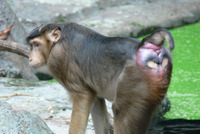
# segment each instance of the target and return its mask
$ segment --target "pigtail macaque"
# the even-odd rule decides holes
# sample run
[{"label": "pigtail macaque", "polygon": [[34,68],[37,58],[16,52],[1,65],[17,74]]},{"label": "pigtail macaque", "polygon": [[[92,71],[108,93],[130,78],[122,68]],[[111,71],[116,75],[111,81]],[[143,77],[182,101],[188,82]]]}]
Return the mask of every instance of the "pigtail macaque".
[{"label": "pigtail macaque", "polygon": [[[96,134],[108,134],[113,132],[114,134],[146,134],[153,113],[161,102],[167,91],[170,81],[172,70],[172,61],[170,52],[168,50],[163,44],[166,39],[168,43],[170,51],[174,49],[174,42],[170,33],[166,30],[159,30],[155,32],[141,41],[132,38],[114,37],[107,37],[102,35],[83,26],[73,23],[67,23],[63,24],[52,24],[42,25],[36,28],[28,35],[27,40],[31,47],[31,53],[29,57],[30,65],[37,69],[46,66],[53,77],[68,90],[73,104],[69,134],[85,134],[89,114],[92,114],[93,121]],[[113,103],[112,108],[114,115],[114,132],[112,130],[108,117],[108,115],[105,103],[105,98]]]}]

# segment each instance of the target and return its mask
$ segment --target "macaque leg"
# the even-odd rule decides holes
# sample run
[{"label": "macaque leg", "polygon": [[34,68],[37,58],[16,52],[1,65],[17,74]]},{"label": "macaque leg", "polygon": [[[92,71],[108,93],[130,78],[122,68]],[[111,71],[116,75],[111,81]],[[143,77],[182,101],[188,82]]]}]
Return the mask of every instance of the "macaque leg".
[{"label": "macaque leg", "polygon": [[83,94],[79,93],[72,93],[74,94],[70,94],[73,102],[73,105],[71,119],[69,131],[69,134],[85,134],[87,124],[88,120],[88,117],[90,112],[91,106],[94,100],[94,98],[92,94],[88,93]]},{"label": "macaque leg", "polygon": [[134,72],[138,69],[134,66],[134,63],[130,63],[130,64],[125,66],[123,73],[121,77],[121,80],[118,85],[116,97],[113,103],[112,110],[113,108],[114,118],[114,134],[145,134],[145,132],[148,126],[149,122],[151,118],[151,112],[148,108],[148,102],[146,102],[146,100],[148,96],[149,91],[147,89],[147,85],[144,84],[141,75]]},{"label": "macaque leg", "polygon": [[112,127],[109,121],[108,114],[106,106],[105,101],[104,99],[96,98],[96,99],[93,105],[91,112],[94,126],[95,130],[95,134],[111,134],[112,132],[112,128],[110,127]]},{"label": "macaque leg", "polygon": [[169,86],[172,68],[171,59],[170,55],[168,51],[165,47],[158,47],[150,43],[148,43],[138,50],[136,57],[136,62],[133,60],[128,61],[125,66],[120,76],[115,100],[112,107],[114,115],[114,134],[145,134],[148,128],[152,115],[156,108],[161,102],[167,91],[168,86]]}]

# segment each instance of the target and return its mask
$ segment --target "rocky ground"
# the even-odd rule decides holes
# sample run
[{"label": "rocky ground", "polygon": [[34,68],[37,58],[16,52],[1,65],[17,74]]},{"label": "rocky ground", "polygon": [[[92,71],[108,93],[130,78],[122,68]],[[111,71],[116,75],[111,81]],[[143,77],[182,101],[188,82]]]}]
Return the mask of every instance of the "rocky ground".
[{"label": "rocky ground", "polygon": [[[57,83],[51,83],[42,81],[40,82],[32,82],[19,79],[0,78],[0,101],[4,101],[8,103],[16,110],[24,110],[38,115],[46,122],[48,126],[54,133],[59,134],[66,134],[68,131],[71,114],[72,105],[71,104],[68,97],[67,92],[62,86]],[[87,134],[93,134],[94,132],[91,117],[90,118],[88,124]],[[109,102],[108,106],[110,113],[111,111],[111,105]]]},{"label": "rocky ground", "polygon": [[[7,134],[28,134],[32,133],[37,134],[53,134],[51,133],[60,134],[65,134],[68,132],[72,106],[69,99],[67,92],[60,84],[56,83],[52,83],[45,81],[36,82],[32,81],[28,81],[20,79],[2,78],[0,76],[0,133]],[[175,134],[179,133],[192,134],[200,134],[200,120],[184,120],[176,119],[174,120],[166,120],[160,121],[150,129],[148,134],[162,134],[160,133],[169,134]],[[94,130],[91,117],[90,115],[89,119],[86,134],[94,134]],[[108,110],[112,116],[111,103],[106,101]]]}]

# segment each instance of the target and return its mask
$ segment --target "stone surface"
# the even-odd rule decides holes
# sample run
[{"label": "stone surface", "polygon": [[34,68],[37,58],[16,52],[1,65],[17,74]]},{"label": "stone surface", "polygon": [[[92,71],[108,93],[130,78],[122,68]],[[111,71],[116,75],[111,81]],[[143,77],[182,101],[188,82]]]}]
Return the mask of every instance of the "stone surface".
[{"label": "stone surface", "polygon": [[[70,118],[71,120],[72,105],[69,99],[67,92],[60,84],[56,83],[51,83],[42,81],[38,82],[31,81],[27,81],[20,79],[19,79],[0,78],[0,101],[5,101],[11,105],[14,109],[19,110],[24,110],[39,115],[46,123],[52,131],[56,134],[66,134],[68,131]],[[94,134],[94,129],[91,117],[90,115],[89,119],[86,134]],[[108,111],[113,117],[111,105],[112,106],[111,102],[106,101]],[[155,118],[161,118],[160,114],[164,106],[161,106],[160,110],[158,110],[159,112],[159,117],[155,116]],[[18,96],[13,96],[8,98],[4,97],[1,96],[5,96],[14,95],[17,94],[22,94]],[[158,119],[154,119],[154,123],[156,120]],[[165,104],[168,106],[168,103]],[[161,115],[163,116],[163,112]]]},{"label": "stone surface", "polygon": [[0,52],[0,59],[1,57],[0,64],[0,77],[4,77],[15,78],[22,78],[21,74],[19,69],[15,67],[14,63],[8,60],[8,58],[5,54]]},{"label": "stone surface", "polygon": [[0,133],[3,134],[53,134],[53,133],[48,127],[44,121],[37,115],[35,114],[31,114],[30,112],[19,110],[14,110],[8,103],[2,102],[0,100]]},{"label": "stone surface", "polygon": [[67,22],[72,21],[89,27],[105,35],[112,36],[137,36],[146,33],[151,32],[157,28],[161,27],[167,28],[171,28],[183,25],[189,23],[193,23],[199,20],[200,16],[200,0],[127,0],[123,1],[119,0],[88,0],[84,1],[78,0],[73,1],[61,0],[50,1],[46,0],[28,0],[24,1],[16,0],[10,2],[12,8],[16,13],[19,19],[24,26],[27,32],[28,32],[34,27],[43,23],[56,22]]},{"label": "stone surface", "polygon": [[[70,121],[72,106],[68,96],[67,92],[60,84],[56,83],[42,82],[44,81],[37,82],[31,81],[27,81],[20,79],[0,78],[0,101],[5,101],[11,105],[14,109],[19,110],[24,110],[39,115],[46,123],[53,132],[57,134],[64,134],[68,133],[69,126],[68,122]],[[90,118],[88,124],[87,130],[87,134],[94,134],[94,132],[91,117]],[[24,95],[15,96],[7,98],[5,97],[1,97],[1,96],[12,95],[16,94],[22,94]],[[110,106],[109,104],[109,109],[111,110]],[[1,129],[1,124],[0,127]]]}]

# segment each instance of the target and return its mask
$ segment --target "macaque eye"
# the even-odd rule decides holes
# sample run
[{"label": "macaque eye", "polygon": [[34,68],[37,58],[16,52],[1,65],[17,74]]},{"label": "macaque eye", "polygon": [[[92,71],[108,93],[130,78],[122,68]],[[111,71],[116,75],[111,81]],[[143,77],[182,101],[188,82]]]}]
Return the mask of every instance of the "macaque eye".
[{"label": "macaque eye", "polygon": [[39,43],[35,42],[33,43],[33,47],[39,47],[41,45]]}]

